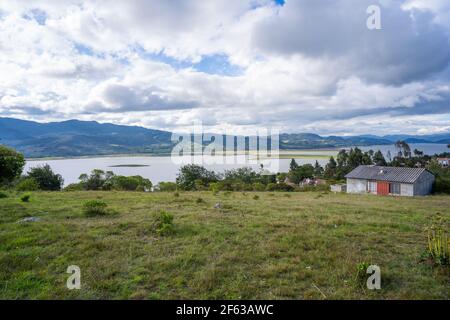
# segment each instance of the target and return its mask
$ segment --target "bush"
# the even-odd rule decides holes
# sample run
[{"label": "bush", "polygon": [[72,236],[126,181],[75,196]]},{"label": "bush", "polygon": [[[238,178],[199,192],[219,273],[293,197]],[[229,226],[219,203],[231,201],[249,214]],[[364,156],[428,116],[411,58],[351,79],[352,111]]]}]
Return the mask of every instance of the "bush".
[{"label": "bush", "polygon": [[27,193],[27,194],[22,195],[20,198],[21,201],[24,202],[29,202],[29,201],[31,197],[31,195]]},{"label": "bush", "polygon": [[362,282],[366,280],[367,276],[367,270],[369,266],[369,263],[365,262],[361,262],[356,265],[356,281],[358,282]]},{"label": "bush", "polygon": [[71,192],[72,191],[80,191],[84,190],[83,185],[80,183],[74,183],[70,184],[63,189],[65,191]]},{"label": "bush", "polygon": [[0,145],[0,183],[6,183],[11,182],[22,174],[23,169],[25,165],[25,160],[23,155],[13,149]]},{"label": "bush", "polygon": [[327,184],[321,184],[323,185],[319,185],[315,186],[311,185],[304,186],[298,189],[300,191],[306,192],[323,191],[328,191],[330,190],[330,186]]},{"label": "bush", "polygon": [[266,188],[266,191],[283,191],[290,192],[295,190],[294,187],[291,186],[285,183],[281,183],[275,184],[277,183],[269,183]]},{"label": "bush", "polygon": [[37,181],[33,178],[26,178],[22,180],[15,186],[15,189],[18,191],[34,191],[39,190],[39,185]]},{"label": "bush", "polygon": [[151,181],[140,176],[113,176],[111,179],[112,188],[116,190],[129,191],[144,191],[149,190],[153,187]]},{"label": "bush", "polygon": [[51,167],[47,164],[39,167],[31,168],[28,173],[28,177],[33,178],[38,184],[40,190],[53,191],[58,191],[62,188],[64,181],[61,175],[53,173]]},{"label": "bush", "polygon": [[212,191],[213,195],[217,195],[219,192],[219,184],[216,182],[212,182],[211,184],[210,182],[209,189]]},{"label": "bush", "polygon": [[162,192],[173,192],[177,190],[177,186],[176,183],[172,182],[159,182],[155,187],[155,191]]},{"label": "bush", "polygon": [[8,196],[8,195],[0,191],[0,199],[7,198]]},{"label": "bush", "polygon": [[262,183],[258,182],[254,183],[253,182],[252,189],[255,191],[265,191],[266,186]]},{"label": "bush", "polygon": [[259,198],[259,196],[258,195],[254,195],[253,198],[254,200],[258,200]]},{"label": "bush", "polygon": [[161,211],[156,221],[155,225],[155,229],[157,234],[163,236],[171,234],[174,232],[173,221],[173,215],[165,211]]},{"label": "bush", "polygon": [[107,208],[107,204],[105,202],[98,200],[90,200],[92,201],[85,202],[83,205],[83,211],[84,215],[88,217],[99,216],[103,216],[108,214]]},{"label": "bush", "polygon": [[437,176],[434,187],[434,192],[437,193],[443,193],[450,194],[450,177]]}]

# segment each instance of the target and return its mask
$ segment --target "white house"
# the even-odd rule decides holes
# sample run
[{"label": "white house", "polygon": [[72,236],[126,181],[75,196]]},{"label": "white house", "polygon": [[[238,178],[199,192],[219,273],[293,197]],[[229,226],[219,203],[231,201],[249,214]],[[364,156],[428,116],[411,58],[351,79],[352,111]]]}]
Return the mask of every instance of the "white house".
[{"label": "white house", "polygon": [[448,158],[437,158],[438,163],[443,167],[448,167],[450,164],[450,159]]},{"label": "white house", "polygon": [[431,193],[435,178],[433,174],[424,168],[387,167],[379,166],[371,166],[361,165],[356,168],[345,176],[347,180],[347,193],[368,193],[380,195],[390,195],[409,196],[426,195]]}]

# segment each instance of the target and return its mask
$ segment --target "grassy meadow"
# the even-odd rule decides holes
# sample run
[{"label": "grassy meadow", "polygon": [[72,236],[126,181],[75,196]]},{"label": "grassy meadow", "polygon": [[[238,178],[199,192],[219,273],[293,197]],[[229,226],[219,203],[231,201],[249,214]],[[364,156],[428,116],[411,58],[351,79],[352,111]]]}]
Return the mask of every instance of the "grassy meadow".
[{"label": "grassy meadow", "polygon": [[[9,192],[6,198],[0,199],[0,299],[302,299],[450,299],[450,273],[448,267],[434,266],[422,257],[427,245],[425,229],[435,213],[439,212],[450,220],[450,196],[434,196],[419,198],[405,198],[308,192],[287,193],[223,192],[215,195],[210,192],[174,193],[106,192],[32,192],[29,202],[20,201],[21,193]],[[381,290],[368,290],[363,281],[357,279],[356,265],[361,262],[378,265],[381,269]],[[109,216],[87,217],[82,214],[82,205],[89,200],[101,200],[108,204]],[[161,235],[155,232],[155,222],[161,210],[173,213],[173,234]],[[66,270],[70,264],[81,267],[81,290],[67,290],[66,283],[68,276]],[[29,216],[41,218],[35,222],[17,222]]]}]

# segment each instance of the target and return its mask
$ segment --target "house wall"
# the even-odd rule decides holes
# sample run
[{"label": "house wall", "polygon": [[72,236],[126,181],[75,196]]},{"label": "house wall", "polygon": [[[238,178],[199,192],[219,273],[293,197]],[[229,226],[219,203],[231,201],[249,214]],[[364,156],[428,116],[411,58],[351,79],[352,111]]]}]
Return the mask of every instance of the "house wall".
[{"label": "house wall", "polygon": [[[434,175],[427,171],[424,171],[418,178],[414,184],[404,183],[400,184],[400,196],[421,196],[431,194],[432,190],[435,179]],[[364,179],[355,179],[347,178],[347,193],[367,193],[367,186],[368,180]]]},{"label": "house wall", "polygon": [[407,184],[403,183],[401,184],[400,195],[403,196],[414,196],[414,184]]},{"label": "house wall", "polygon": [[434,175],[433,175],[427,171],[424,171],[419,177],[416,181],[414,185],[414,192],[413,190],[414,195],[427,195],[431,193],[435,179]]},{"label": "house wall", "polygon": [[353,179],[347,178],[347,193],[366,193],[367,184],[367,180],[363,179]]}]

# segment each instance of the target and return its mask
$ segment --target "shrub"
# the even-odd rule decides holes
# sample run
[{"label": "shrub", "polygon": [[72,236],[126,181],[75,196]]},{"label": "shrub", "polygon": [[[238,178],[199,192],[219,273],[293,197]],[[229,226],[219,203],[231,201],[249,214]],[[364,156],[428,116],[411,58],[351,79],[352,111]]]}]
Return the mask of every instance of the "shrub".
[{"label": "shrub", "polygon": [[43,190],[52,191],[56,191],[61,190],[64,181],[61,175],[54,173],[51,168],[47,163],[46,165],[37,167],[31,168],[28,173],[28,177],[32,178],[36,181],[39,186],[39,189]]},{"label": "shrub", "polygon": [[177,192],[175,192],[174,195],[174,197],[178,197],[181,195]]},{"label": "shrub", "polygon": [[13,149],[0,145],[0,183],[7,183],[12,181],[16,178],[20,176],[22,172],[25,165],[25,161],[24,157],[21,153],[17,152]]},{"label": "shrub", "polygon": [[365,262],[361,262],[356,265],[356,280],[359,282],[363,281],[366,279],[367,275],[366,273],[369,266],[369,263]]},{"label": "shrub", "polygon": [[152,185],[151,181],[140,176],[129,176],[131,177],[123,176],[114,176],[111,178],[112,188],[116,190],[129,191],[141,191],[150,190],[152,186]]},{"label": "shrub", "polygon": [[291,186],[285,183],[277,183],[279,184],[273,183],[269,183],[266,188],[266,191],[286,191],[288,192],[296,190]]},{"label": "shrub", "polygon": [[4,193],[0,191],[0,199],[7,198],[8,197],[7,194]]},{"label": "shrub", "polygon": [[442,265],[446,265],[450,263],[450,240],[447,233],[448,228],[447,227],[442,216],[438,213],[433,219],[432,225],[427,229],[428,233],[428,253],[435,263]]},{"label": "shrub", "polygon": [[210,182],[209,189],[212,191],[213,195],[217,195],[219,193],[220,187],[219,189],[219,184],[216,182],[212,182],[211,184]]},{"label": "shrub", "polygon": [[177,186],[176,183],[172,182],[159,182],[155,187],[155,191],[162,192],[173,192],[177,190]]},{"label": "shrub", "polygon": [[34,191],[39,190],[39,185],[37,181],[33,178],[26,178],[22,180],[15,186],[15,189],[18,191]]},{"label": "shrub", "polygon": [[254,195],[253,198],[254,200],[258,200],[259,198],[259,196],[258,195]]},{"label": "shrub", "polygon": [[253,182],[252,189],[255,191],[265,191],[266,186],[262,183],[258,182],[254,183]]},{"label": "shrub", "polygon": [[156,221],[155,225],[155,229],[157,234],[163,236],[171,234],[174,232],[173,221],[173,215],[165,211],[161,211]]},{"label": "shrub", "polygon": [[63,189],[65,191],[71,192],[72,191],[80,191],[84,190],[83,185],[80,183],[74,183],[70,184]]},{"label": "shrub", "polygon": [[29,202],[29,201],[31,197],[31,195],[27,193],[23,195],[20,197],[20,200],[23,202]]},{"label": "shrub", "polygon": [[98,200],[90,200],[92,201],[88,201],[83,204],[83,211],[84,215],[88,217],[99,216],[103,216],[108,214],[107,208],[107,204],[105,202]]},{"label": "shrub", "polygon": [[450,177],[438,176],[436,179],[434,187],[434,192],[439,193],[443,193],[450,194]]},{"label": "shrub", "polygon": [[329,191],[329,187],[330,188],[328,184],[321,184],[323,185],[319,185],[315,186],[311,185],[304,186],[298,189],[299,191],[304,192],[308,192],[325,191]]}]

